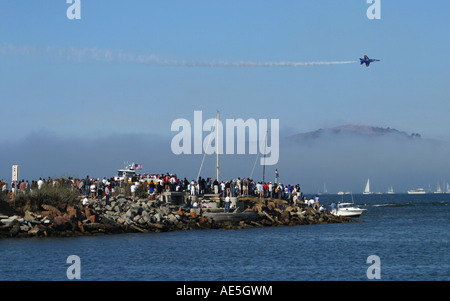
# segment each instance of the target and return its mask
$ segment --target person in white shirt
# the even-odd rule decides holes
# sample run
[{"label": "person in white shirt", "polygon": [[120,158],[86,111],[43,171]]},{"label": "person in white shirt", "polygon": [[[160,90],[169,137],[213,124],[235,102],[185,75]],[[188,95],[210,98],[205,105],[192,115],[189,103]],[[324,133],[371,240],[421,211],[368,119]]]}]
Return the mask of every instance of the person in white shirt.
[{"label": "person in white shirt", "polygon": [[42,187],[44,183],[41,177],[37,182],[38,187],[39,191]]},{"label": "person in white shirt", "polygon": [[132,196],[132,200],[134,201],[135,199],[136,187],[135,183],[133,183],[130,188]]},{"label": "person in white shirt", "polygon": [[190,184],[190,193],[191,195],[195,195],[195,187],[196,189],[195,185],[195,182],[192,180]]},{"label": "person in white shirt", "polygon": [[222,181],[220,185],[221,186],[221,190],[224,198],[226,192],[225,189],[225,183]]},{"label": "person in white shirt", "polygon": [[230,197],[228,196],[226,196],[225,201],[225,208],[224,212],[229,212],[230,206]]}]

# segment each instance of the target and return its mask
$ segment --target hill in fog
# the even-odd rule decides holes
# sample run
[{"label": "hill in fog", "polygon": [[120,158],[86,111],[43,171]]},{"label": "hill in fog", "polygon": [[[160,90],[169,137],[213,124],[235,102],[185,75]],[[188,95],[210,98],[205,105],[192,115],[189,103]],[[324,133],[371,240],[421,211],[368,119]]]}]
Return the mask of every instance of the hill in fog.
[{"label": "hill in fog", "polygon": [[367,179],[371,178],[371,191],[387,192],[388,186],[393,185],[395,190],[399,192],[414,188],[422,187],[427,189],[430,184],[434,190],[438,182],[450,180],[450,144],[447,142],[423,138],[419,133],[408,133],[394,129],[371,126],[353,125],[345,125],[289,136],[282,140],[280,148],[280,166],[292,166],[289,172],[291,176],[300,175],[307,184],[316,192],[323,188],[325,182],[329,192],[336,192],[340,190],[352,191],[356,193],[362,192]]}]

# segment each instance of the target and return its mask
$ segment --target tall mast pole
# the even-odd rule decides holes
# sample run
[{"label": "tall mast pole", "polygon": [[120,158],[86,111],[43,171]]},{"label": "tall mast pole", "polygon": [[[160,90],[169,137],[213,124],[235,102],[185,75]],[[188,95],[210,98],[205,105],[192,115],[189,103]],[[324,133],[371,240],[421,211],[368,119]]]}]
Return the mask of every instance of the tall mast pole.
[{"label": "tall mast pole", "polygon": [[265,183],[265,169],[266,165],[265,163],[266,155],[267,139],[268,133],[268,129],[266,132],[265,142],[264,155],[263,175],[263,183]]},{"label": "tall mast pole", "polygon": [[219,183],[219,126],[220,114],[218,110],[217,112],[216,129],[216,178]]}]

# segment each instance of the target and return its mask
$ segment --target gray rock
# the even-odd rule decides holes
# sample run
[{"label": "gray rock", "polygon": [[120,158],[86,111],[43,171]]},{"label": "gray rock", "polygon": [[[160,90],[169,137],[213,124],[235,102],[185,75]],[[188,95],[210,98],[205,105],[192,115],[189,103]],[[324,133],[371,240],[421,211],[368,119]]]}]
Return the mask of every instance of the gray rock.
[{"label": "gray rock", "polygon": [[130,208],[127,212],[126,210],[125,216],[128,218],[132,218],[136,215],[135,214],[134,210]]},{"label": "gray rock", "polygon": [[26,232],[30,230],[30,227],[27,225],[21,225],[20,227],[20,231]]},{"label": "gray rock", "polygon": [[162,216],[160,213],[155,213],[153,216],[156,221],[157,222],[161,222]]},{"label": "gray rock", "polygon": [[147,223],[151,221],[151,219],[149,215],[142,215],[142,217],[143,223]]},{"label": "gray rock", "polygon": [[157,212],[158,210],[160,214],[161,213],[164,216],[168,215],[171,211],[170,209],[164,206],[162,207],[160,207],[159,210],[157,208]]},{"label": "gray rock", "polygon": [[37,225],[34,227],[34,228],[28,231],[28,234],[37,235],[41,232],[41,231]]},{"label": "gray rock", "polygon": [[0,219],[0,222],[5,225],[9,225],[13,220],[12,220],[8,218],[2,218],[4,219]]},{"label": "gray rock", "polygon": [[167,216],[167,218],[168,220],[172,222],[178,221],[177,220],[177,219],[176,215],[175,215],[171,213]]}]

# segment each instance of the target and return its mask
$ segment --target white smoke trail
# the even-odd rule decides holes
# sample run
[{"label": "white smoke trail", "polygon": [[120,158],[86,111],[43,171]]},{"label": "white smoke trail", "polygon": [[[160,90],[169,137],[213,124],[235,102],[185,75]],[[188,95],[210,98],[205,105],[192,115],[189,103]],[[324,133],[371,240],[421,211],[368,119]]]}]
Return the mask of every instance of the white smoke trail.
[{"label": "white smoke trail", "polygon": [[289,67],[312,66],[336,65],[356,63],[358,61],[326,61],[304,62],[265,62],[243,61],[230,62],[228,61],[206,62],[179,60],[172,60],[162,59],[153,54],[141,53],[137,51],[118,49],[113,50],[96,48],[70,48],[46,46],[47,47],[27,46],[17,46],[9,44],[5,45],[0,45],[0,56],[12,55],[25,56],[29,56],[46,55],[80,63],[93,61],[102,62],[132,63],[139,64],[143,64],[167,66],[190,67],[238,67],[245,68],[268,67]]},{"label": "white smoke trail", "polygon": [[292,67],[309,66],[334,65],[355,63],[358,61],[327,61],[305,62],[256,62],[248,61],[230,62],[226,62],[220,61],[222,62],[198,62],[200,63],[192,62],[178,62],[177,66],[198,67],[243,67],[247,68],[262,67]]}]

